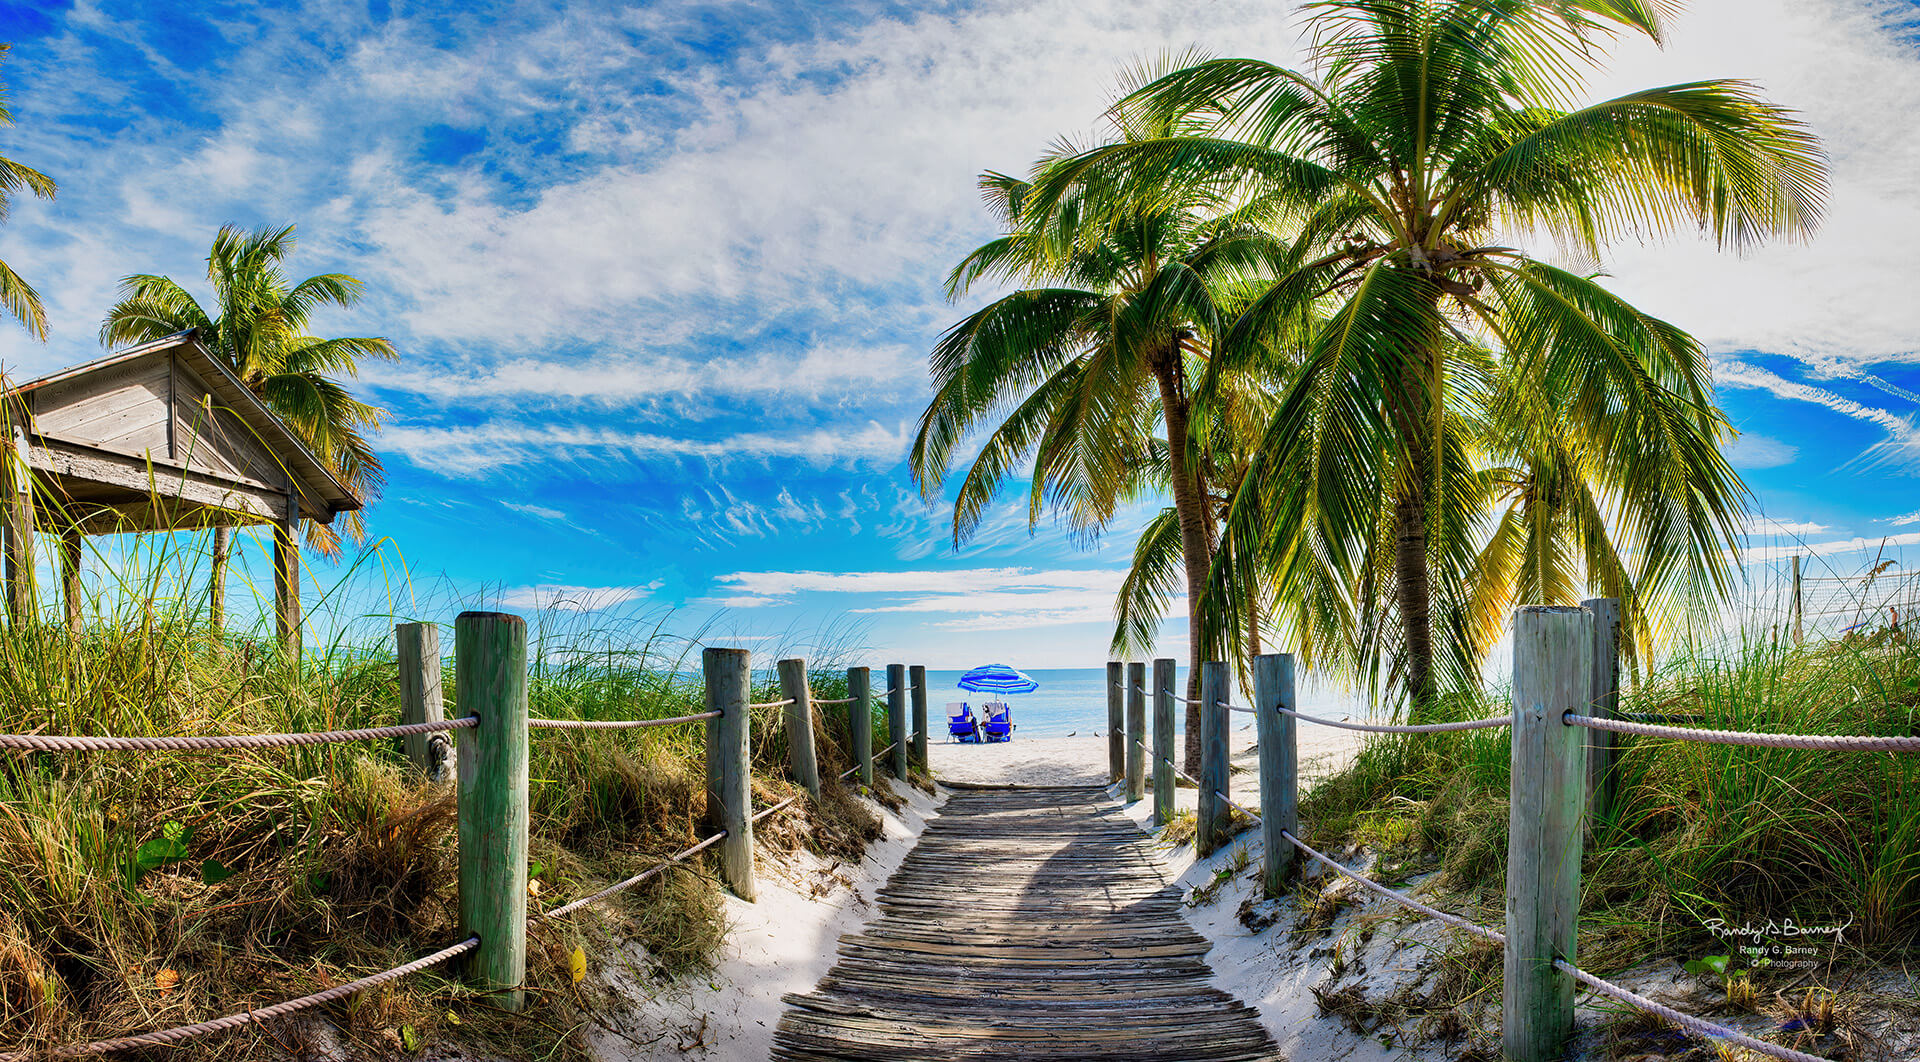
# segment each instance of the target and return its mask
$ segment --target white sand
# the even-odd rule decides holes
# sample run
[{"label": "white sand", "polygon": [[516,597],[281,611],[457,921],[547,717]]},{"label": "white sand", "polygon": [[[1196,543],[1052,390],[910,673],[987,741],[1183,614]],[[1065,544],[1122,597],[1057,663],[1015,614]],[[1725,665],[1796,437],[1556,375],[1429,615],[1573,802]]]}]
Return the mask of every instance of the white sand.
[{"label": "white sand", "polygon": [[[986,744],[936,742],[929,745],[930,765],[938,778],[979,783],[1050,784],[1100,784],[1107,781],[1108,740],[1101,731],[1071,737],[1019,738],[1009,742]],[[1302,780],[1313,781],[1343,766],[1360,744],[1358,733],[1323,727],[1301,726],[1296,734]],[[1237,802],[1252,804],[1257,802],[1257,754],[1253,724],[1237,720],[1230,739],[1234,769],[1230,793]],[[1182,763],[1183,756],[1175,755],[1175,763]]]},{"label": "white sand", "polygon": [[834,963],[839,937],[862,926],[872,912],[874,895],[915,843],[927,819],[937,816],[938,799],[889,781],[908,804],[899,814],[869,802],[883,822],[884,833],[858,865],[823,861],[804,851],[776,859],[763,854],[756,866],[757,902],[747,903],[727,894],[723,900],[730,927],[724,956],[711,975],[662,984],[644,975],[645,962],[610,964],[604,979],[622,1003],[615,1014],[602,1014],[603,1027],[588,1030],[588,1052],[599,1060],[697,1059],[736,1060],[769,1058],[784,993],[809,991]]}]

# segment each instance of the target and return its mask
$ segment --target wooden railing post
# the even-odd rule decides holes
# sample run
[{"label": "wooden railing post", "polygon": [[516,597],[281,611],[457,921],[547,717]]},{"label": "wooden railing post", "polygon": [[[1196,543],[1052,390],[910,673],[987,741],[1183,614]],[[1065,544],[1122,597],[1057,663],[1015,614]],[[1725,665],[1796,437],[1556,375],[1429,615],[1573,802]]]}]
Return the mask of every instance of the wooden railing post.
[{"label": "wooden railing post", "polygon": [[518,615],[468,611],[457,616],[455,627],[456,700],[458,712],[479,718],[458,758],[457,812],[459,907],[462,932],[480,938],[467,967],[468,979],[494,996],[494,1004],[514,1012],[524,1005],[529,790],[526,626]]},{"label": "wooden railing post", "polygon": [[706,753],[708,764],[707,819],[710,828],[727,830],[727,837],[719,844],[721,879],[741,900],[755,901],[749,736],[750,730],[750,662],[748,650],[708,647],[703,652],[707,711],[719,711],[721,715],[706,720]]},{"label": "wooden railing post", "polygon": [[888,727],[891,746],[889,754],[889,770],[897,779],[907,779],[911,742],[907,727],[908,715],[905,665],[896,663],[887,666],[888,696]]},{"label": "wooden railing post", "polygon": [[[410,622],[395,625],[396,651],[402,724],[442,722],[444,707],[441,662],[437,624],[425,622]],[[447,772],[447,754],[451,747],[443,734],[412,734],[403,737],[403,748],[409,763],[435,781],[443,781]]]},{"label": "wooden railing post", "polygon": [[1509,1062],[1543,1062],[1557,1058],[1573,1027],[1575,982],[1552,965],[1555,958],[1574,961],[1577,932],[1583,816],[1587,778],[1583,734],[1563,719],[1568,710],[1583,709],[1590,694],[1593,649],[1592,614],[1578,607],[1528,606],[1515,612],[1510,812],[1503,1006],[1503,1051]]},{"label": "wooden railing post", "polygon": [[1272,898],[1282,894],[1293,860],[1294,848],[1282,833],[1297,834],[1298,770],[1296,720],[1280,709],[1296,710],[1294,663],[1293,653],[1257,655],[1254,665],[1254,706],[1256,713],[1259,762],[1260,809],[1265,862],[1263,877],[1264,896]]},{"label": "wooden railing post", "polygon": [[1225,842],[1231,809],[1218,795],[1229,793],[1228,710],[1223,703],[1228,696],[1230,678],[1228,665],[1222,661],[1203,662],[1200,686],[1200,716],[1202,723],[1197,842],[1199,856],[1209,856]]},{"label": "wooden railing post", "polygon": [[926,677],[926,668],[922,665],[913,665],[908,668],[910,687],[913,737],[912,742],[914,762],[924,771],[929,765],[928,741],[928,691]]},{"label": "wooden railing post", "polygon": [[848,706],[849,732],[853,747],[851,751],[858,769],[857,776],[861,783],[871,787],[873,783],[872,704],[870,681],[870,669],[865,666],[848,669],[847,680],[851,700]]},{"label": "wooden railing post", "polygon": [[1109,783],[1124,778],[1124,716],[1123,663],[1111,660],[1107,665],[1108,745],[1109,761]]},{"label": "wooden railing post", "polygon": [[1791,596],[1790,609],[1793,641],[1796,646],[1804,643],[1804,607],[1802,565],[1802,556],[1796,553],[1791,560]]},{"label": "wooden railing post", "polygon": [[782,691],[782,699],[790,701],[783,709],[789,748],[789,768],[794,779],[817,803],[821,794],[820,776],[812,723],[812,706],[808,672],[805,659],[792,658],[779,661],[776,665]]},{"label": "wooden railing post", "polygon": [[[1591,676],[1586,713],[1601,718],[1617,717],[1620,683],[1621,604],[1618,599],[1587,599],[1581,604],[1593,614],[1593,643]],[[1611,731],[1586,729],[1582,736],[1586,747],[1588,800],[1587,822],[1589,831],[1611,819],[1616,811],[1618,736]]]},{"label": "wooden railing post", "polygon": [[1171,821],[1175,812],[1175,784],[1172,760],[1175,755],[1175,701],[1176,661],[1168,658],[1154,660],[1152,674],[1153,710],[1152,772],[1154,792],[1154,823],[1163,826]]},{"label": "wooden railing post", "polygon": [[1143,799],[1145,790],[1145,746],[1147,741],[1145,701],[1146,667],[1145,662],[1130,662],[1126,669],[1126,739],[1125,754],[1126,776],[1126,802],[1134,802]]}]

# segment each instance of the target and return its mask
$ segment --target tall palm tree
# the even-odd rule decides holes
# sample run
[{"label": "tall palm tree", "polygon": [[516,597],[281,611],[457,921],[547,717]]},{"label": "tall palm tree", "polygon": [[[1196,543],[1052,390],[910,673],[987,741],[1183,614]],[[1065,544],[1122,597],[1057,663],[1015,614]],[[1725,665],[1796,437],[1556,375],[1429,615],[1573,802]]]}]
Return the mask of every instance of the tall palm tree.
[{"label": "tall palm tree", "polygon": [[[22,323],[35,338],[45,341],[47,331],[45,312],[37,292],[4,262],[0,260],[0,306]],[[57,192],[54,180],[32,168],[0,156],[0,222],[8,216],[13,194],[24,188],[41,199],[52,199]],[[13,119],[4,85],[0,83],[0,128],[13,126]],[[0,43],[0,63],[4,63],[11,48],[10,44]]]},{"label": "tall palm tree", "polygon": [[[1483,416],[1487,387],[1473,351],[1489,344],[1523,377],[1564,398],[1566,425],[1619,466],[1604,500],[1650,580],[1635,589],[1650,605],[1727,592],[1727,560],[1747,494],[1717,450],[1730,431],[1712,403],[1709,362],[1690,336],[1626,303],[1588,274],[1555,267],[1513,244],[1548,235],[1564,253],[1597,262],[1610,240],[1696,227],[1736,250],[1775,236],[1807,237],[1818,222],[1827,180],[1817,137],[1742,81],[1704,81],[1649,89],[1599,103],[1576,104],[1608,38],[1625,32],[1661,37],[1660,6],[1633,0],[1326,0],[1310,4],[1310,66],[1299,72],[1255,59],[1208,59],[1155,80],[1117,105],[1127,115],[1212,113],[1208,129],[1094,149],[1053,165],[1030,197],[1039,212],[1068,201],[1115,202],[1114,225],[1172,188],[1200,184],[1223,194],[1271,197],[1345,218],[1341,241],[1280,278],[1220,342],[1221,359],[1248,357],[1258,339],[1315,306],[1326,318],[1267,429],[1260,477],[1269,563],[1291,581],[1328,569],[1357,589],[1370,577],[1364,565],[1391,539],[1388,579],[1346,607],[1390,615],[1399,635],[1381,656],[1418,712],[1437,697],[1436,653],[1464,668],[1473,656],[1462,615],[1435,615],[1435,594],[1461,602],[1475,553],[1469,529],[1447,525],[1473,512],[1470,425]],[[1376,520],[1383,497],[1391,508],[1385,527]]]},{"label": "tall palm tree", "polygon": [[[1097,537],[1128,500],[1170,492],[1173,511],[1162,534],[1176,539],[1194,610],[1212,557],[1215,535],[1193,384],[1203,373],[1218,317],[1213,290],[1284,261],[1291,248],[1262,224],[1269,212],[1258,200],[1224,212],[1206,188],[1182,196],[1176,188],[1152,209],[1133,211],[1090,238],[1079,219],[1107,215],[1105,206],[1062,196],[1043,213],[1029,210],[1030,182],[988,172],[980,184],[1005,233],[966,256],[949,277],[948,293],[957,300],[982,281],[1034,285],[1002,296],[948,329],[931,354],[935,393],[920,422],[910,459],[912,474],[929,500],[941,494],[955,451],[974,431],[992,426],[958,490],[952,519],[956,547],[967,539],[1006,479],[1032,455],[1028,509],[1030,525],[1052,507],[1079,536]],[[1119,142],[1141,142],[1179,127],[1177,114],[1118,126]],[[1206,657],[1197,612],[1190,611],[1190,698],[1197,695],[1198,664]],[[1185,758],[1197,770],[1199,747],[1198,708],[1189,706]]]},{"label": "tall palm tree", "polygon": [[[186,289],[169,277],[146,274],[129,275],[120,284],[121,299],[109,310],[101,330],[101,341],[115,349],[192,329],[256,396],[283,421],[342,481],[364,500],[377,496],[384,482],[383,467],[367,436],[383,422],[386,411],[355,399],[339,379],[356,377],[361,358],[392,360],[397,356],[388,339],[371,337],[318,338],[307,334],[312,313],[325,306],[351,307],[361,299],[363,283],[349,275],[330,272],[291,283],[282,265],[295,248],[295,226],[250,231],[224,225],[215,236],[207,260],[216,313],[211,315]],[[230,530],[223,526],[214,529],[214,569],[209,593],[213,625],[220,625]],[[325,556],[338,556],[341,536],[331,526],[308,520],[305,526],[306,541]],[[348,513],[344,529],[354,542],[365,541],[363,513]]]}]

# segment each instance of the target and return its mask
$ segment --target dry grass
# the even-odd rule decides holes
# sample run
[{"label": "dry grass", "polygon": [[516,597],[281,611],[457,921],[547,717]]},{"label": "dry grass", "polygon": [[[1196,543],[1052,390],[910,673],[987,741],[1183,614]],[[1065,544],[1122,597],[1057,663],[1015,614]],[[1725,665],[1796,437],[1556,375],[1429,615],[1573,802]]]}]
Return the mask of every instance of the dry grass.
[{"label": "dry grass", "polygon": [[[408,961],[456,940],[457,926],[452,789],[417,777],[394,742],[203,754],[0,754],[0,1045],[62,1045],[198,1021],[299,996]],[[326,646],[289,660],[252,637],[213,638],[187,601],[167,596],[176,574],[102,596],[80,641],[51,626],[23,625],[0,630],[0,732],[148,734],[285,732],[396,723],[398,695],[389,638]],[[457,1046],[494,1058],[578,1058],[583,999],[568,967],[575,947],[596,954],[636,941],[661,976],[705,968],[725,935],[718,886],[699,858],[562,922],[535,925],[529,944],[529,1011],[508,1016],[471,997],[441,969],[323,1008],[323,1023],[298,1020],[189,1042],[166,1053],[182,1062],[296,1055],[337,1032],[351,1057],[380,1058]],[[696,725],[621,732],[535,732],[531,766],[535,911],[625,878],[705,835],[703,729]],[[699,690],[653,640],[628,645],[617,631],[554,631],[541,617],[529,682],[534,714],[566,718],[662,717],[699,709]],[[836,786],[816,806],[805,800],[763,825],[766,840],[853,859],[879,831],[878,819]],[[785,735],[777,709],[754,720],[756,792],[765,801],[787,797]],[[837,692],[823,671],[821,696]]]}]

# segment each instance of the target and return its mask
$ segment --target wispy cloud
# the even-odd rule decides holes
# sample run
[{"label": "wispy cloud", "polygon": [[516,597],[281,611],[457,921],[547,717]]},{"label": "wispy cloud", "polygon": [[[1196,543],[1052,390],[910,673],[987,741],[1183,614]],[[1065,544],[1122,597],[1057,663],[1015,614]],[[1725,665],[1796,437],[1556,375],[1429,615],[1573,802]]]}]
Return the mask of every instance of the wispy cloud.
[{"label": "wispy cloud", "polygon": [[1883,548],[1901,547],[1920,543],[1920,531],[1875,538],[1857,537],[1849,539],[1810,543],[1797,543],[1751,547],[1741,551],[1741,562],[1747,565],[1776,562],[1797,555],[1821,557],[1867,552]]},{"label": "wispy cloud", "polygon": [[642,599],[662,586],[658,581],[639,586],[612,586],[594,587],[547,584],[509,588],[501,591],[497,597],[497,604],[503,608],[545,611],[599,612]]},{"label": "wispy cloud", "polygon": [[1810,403],[1824,407],[1836,413],[1881,427],[1888,436],[1868,452],[1876,458],[1911,468],[1920,466],[1920,431],[1916,431],[1911,415],[1903,416],[1882,408],[1868,406],[1825,389],[1789,380],[1765,369],[1738,361],[1725,361],[1716,367],[1716,381],[1723,386],[1766,390],[1779,398]]},{"label": "wispy cloud", "polygon": [[529,466],[553,467],[618,459],[640,462],[694,458],[709,461],[788,459],[819,466],[848,462],[892,464],[906,451],[907,437],[904,427],[890,429],[873,422],[845,428],[815,427],[788,432],[762,431],[705,439],[577,425],[533,425],[510,422],[490,422],[482,425],[453,427],[393,427],[381,435],[384,448],[404,454],[415,466],[450,477],[479,478]]},{"label": "wispy cloud", "polygon": [[787,604],[809,595],[856,595],[884,597],[884,603],[847,605],[848,612],[861,615],[910,614],[948,617],[931,621],[934,627],[963,630],[1015,629],[1066,624],[1111,622],[1113,603],[1124,572],[1116,569],[1049,569],[995,567],[947,570],[874,571],[847,572],[795,571],[735,572],[715,577],[722,592],[712,603],[742,608]]},{"label": "wispy cloud", "polygon": [[1742,527],[1742,534],[1751,537],[1774,536],[1789,536],[1796,537],[1819,533],[1829,529],[1827,525],[1810,522],[1783,521],[1762,516],[1749,519]]}]

